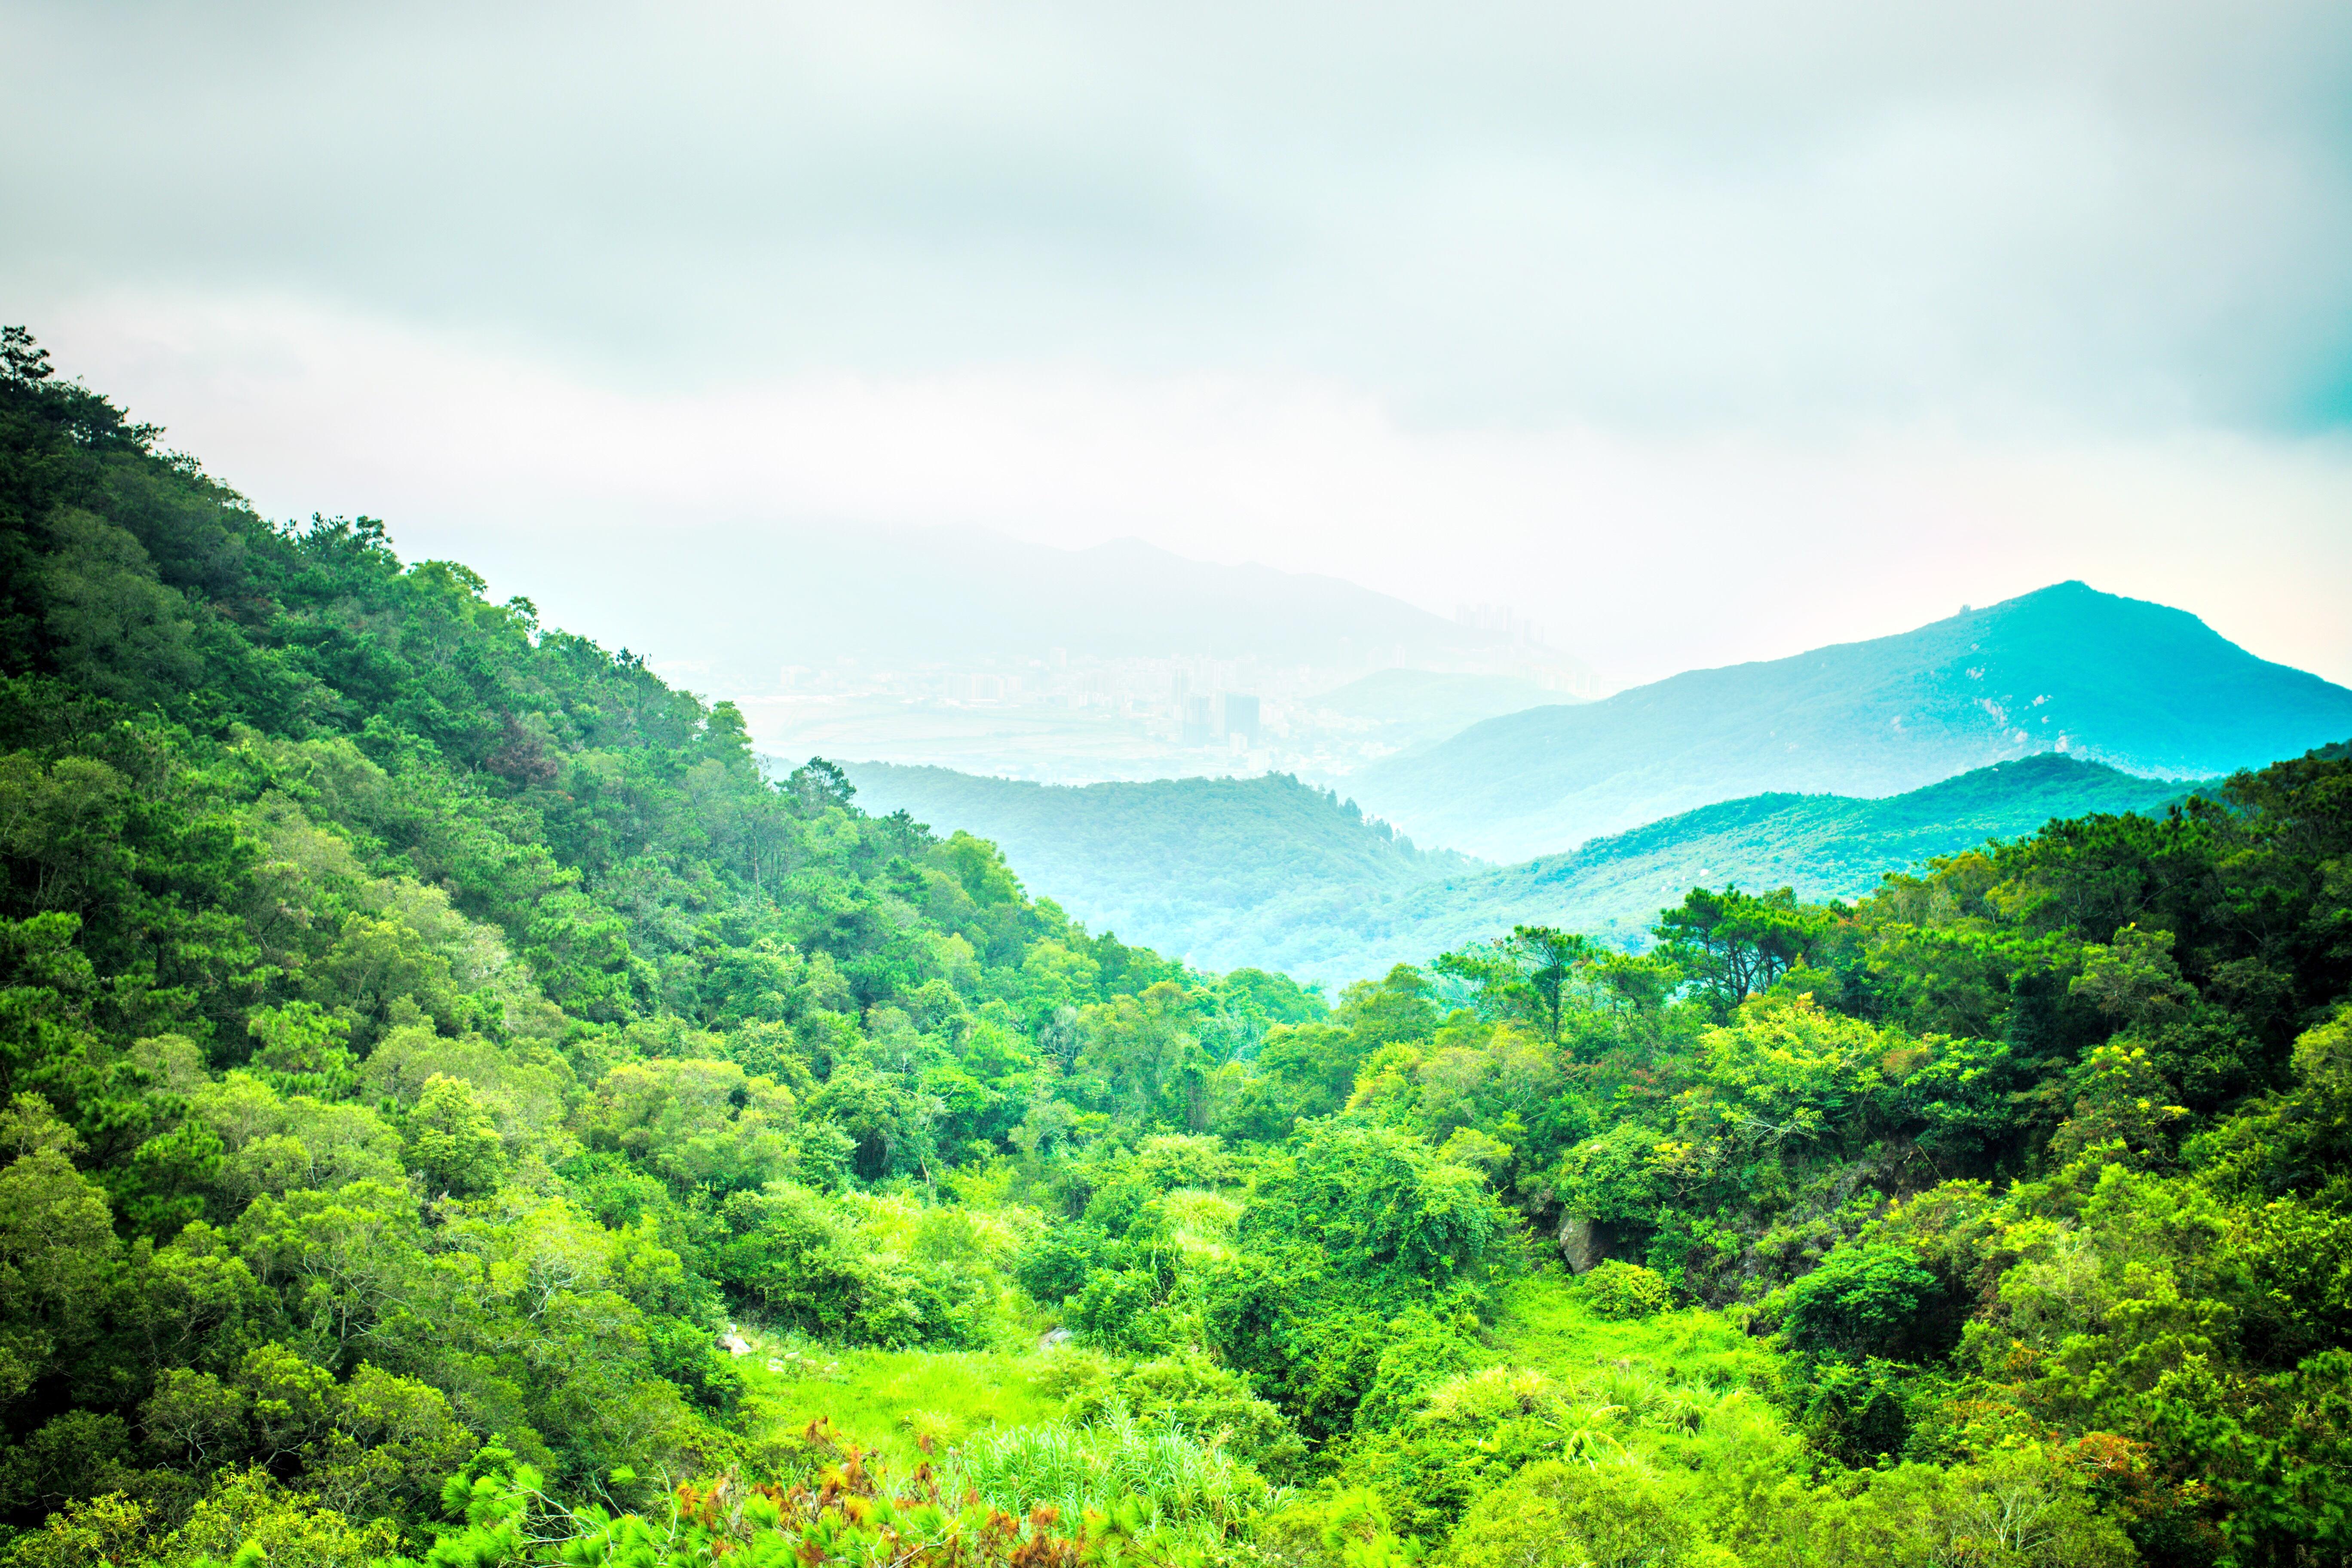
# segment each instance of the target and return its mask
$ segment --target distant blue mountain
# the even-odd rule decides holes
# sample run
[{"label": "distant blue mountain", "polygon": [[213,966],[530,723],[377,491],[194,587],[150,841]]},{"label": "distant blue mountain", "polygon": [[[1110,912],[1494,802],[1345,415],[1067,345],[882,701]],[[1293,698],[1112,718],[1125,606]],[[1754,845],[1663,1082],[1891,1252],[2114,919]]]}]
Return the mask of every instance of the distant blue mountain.
[{"label": "distant blue mountain", "polygon": [[2049,821],[2096,814],[2155,816],[2200,789],[2200,784],[2141,777],[2056,753],[2045,753],[1964,773],[1900,795],[1872,800],[1831,795],[1769,794],[1721,802],[1586,843],[1574,851],[1396,889],[1361,901],[1349,918],[1354,964],[1370,972],[1415,952],[1456,947],[1526,921],[1580,931],[1617,945],[1640,945],[1661,908],[1675,904],[1693,886],[1733,883],[1753,891],[1790,886],[1806,900],[1856,899],[1876,888],[1882,877],[1998,839],[2029,835]]},{"label": "distant blue mountain", "polygon": [[2190,788],[2051,753],[1979,771],[1888,800],[1780,793],[1716,804],[1558,855],[1503,868],[1417,848],[1337,796],[1283,775],[1059,786],[975,776],[938,768],[853,763],[847,771],[868,811],[904,809],[943,832],[961,828],[998,842],[1033,892],[1057,900],[1075,918],[1214,971],[1253,965],[1339,984],[1535,922],[1584,931],[1617,944],[1638,944],[1657,912],[1695,884],[1794,888],[1805,898],[1854,897],[1876,886],[1881,874],[2084,813],[2158,812]]},{"label": "distant blue mountain", "polygon": [[2048,752],[2108,763],[2127,773],[2172,778],[2215,776],[2352,736],[2352,690],[2245,652],[2184,611],[2108,595],[2072,581],[1891,637],[1825,647],[1788,658],[1685,673],[1591,704],[1543,707],[1487,720],[1431,747],[1383,761],[1348,781],[1362,805],[1420,839],[1497,860],[1525,859],[1711,803],[1775,791],[1890,796],[1980,767]]}]

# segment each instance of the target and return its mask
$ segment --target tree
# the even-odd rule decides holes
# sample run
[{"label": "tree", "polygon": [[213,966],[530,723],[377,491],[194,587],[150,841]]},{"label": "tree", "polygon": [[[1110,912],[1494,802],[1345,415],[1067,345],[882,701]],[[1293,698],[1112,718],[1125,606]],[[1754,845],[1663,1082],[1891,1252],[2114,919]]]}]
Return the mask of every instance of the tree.
[{"label": "tree", "polygon": [[477,1090],[466,1080],[436,1073],[428,1078],[407,1119],[410,1131],[408,1160],[435,1192],[466,1198],[495,1189],[505,1169],[505,1150],[494,1121]]},{"label": "tree", "polygon": [[1198,1132],[1207,1128],[1207,1077],[1214,1066],[1192,1025],[1191,996],[1176,984],[1160,981],[1137,996],[1124,995],[1088,1012],[1077,1068],[1081,1073],[1099,1077],[1118,1106],[1149,1123]]},{"label": "tree", "polygon": [[1827,910],[1800,904],[1788,887],[1758,897],[1728,885],[1721,892],[1693,887],[1680,906],[1663,911],[1652,933],[1661,942],[1664,955],[1683,967],[1718,1010],[1726,1014],[1750,994],[1767,989],[1809,957],[1829,929],[1831,918]]},{"label": "tree", "polygon": [[1477,986],[1483,1012],[1497,1016],[1518,1016],[1535,1025],[1548,1042],[1559,1042],[1564,1008],[1578,972],[1593,960],[1593,946],[1587,938],[1542,926],[1517,925],[1509,936],[1483,946],[1444,954],[1434,963],[1438,972]]},{"label": "tree", "polygon": [[839,764],[814,756],[790,775],[783,789],[805,815],[816,816],[830,808],[849,808],[856,791]]},{"label": "tree", "polygon": [[1821,1266],[1789,1286],[1783,1293],[1781,1321],[1792,1342],[1812,1353],[1864,1357],[1874,1355],[1901,1356],[1932,1348],[1917,1342],[1923,1312],[1939,1295],[1940,1284],[1912,1249],[1900,1246],[1879,1244],[1834,1251]]},{"label": "tree", "polygon": [[78,1173],[60,1148],[52,1141],[19,1156],[0,1173],[0,1402],[13,1400],[86,1342],[100,1324],[118,1247],[105,1197],[96,1184]]}]

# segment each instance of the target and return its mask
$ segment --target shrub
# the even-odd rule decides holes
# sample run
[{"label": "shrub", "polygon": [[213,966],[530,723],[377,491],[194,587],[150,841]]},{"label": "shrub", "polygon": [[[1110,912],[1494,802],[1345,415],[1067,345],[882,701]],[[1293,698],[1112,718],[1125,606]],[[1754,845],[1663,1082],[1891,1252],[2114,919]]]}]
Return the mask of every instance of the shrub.
[{"label": "shrub", "polygon": [[1603,1316],[1619,1319],[1644,1317],[1664,1310],[1671,1304],[1671,1291],[1664,1277],[1650,1268],[1612,1258],[1597,1265],[1583,1278],[1588,1305]]},{"label": "shrub", "polygon": [[1022,1289],[1042,1304],[1052,1305],[1064,1301],[1086,1284],[1089,1273],[1101,1265],[1108,1254],[1108,1239],[1095,1226],[1081,1224],[1051,1226],[1035,1234],[1021,1247],[1013,1261],[1013,1273]]},{"label": "shrub", "polygon": [[1482,1292],[1511,1258],[1512,1222],[1478,1173],[1442,1162],[1422,1141],[1392,1128],[1333,1124],[1318,1126],[1264,1172],[1240,1230],[1243,1247],[1260,1252],[1297,1251],[1319,1263],[1322,1272],[1346,1283],[1351,1303],[1394,1310],[1459,1286]]},{"label": "shrub", "polygon": [[1084,1289],[1067,1301],[1064,1319],[1075,1336],[1088,1346],[1119,1354],[1147,1356],[1171,1350],[1189,1337],[1190,1322],[1181,1310],[1165,1300],[1166,1282],[1156,1275],[1135,1269],[1097,1269],[1090,1275]]},{"label": "shrub", "polygon": [[1791,1283],[1781,1293],[1782,1323],[1792,1344],[1810,1352],[1907,1359],[1925,1311],[1940,1293],[1937,1280],[1913,1251],[1901,1246],[1875,1244],[1835,1249],[1812,1271]]},{"label": "shrub", "polygon": [[984,1280],[949,1263],[909,1263],[894,1254],[876,1251],[833,1201],[808,1190],[777,1183],[762,1192],[732,1194],[720,1207],[720,1220],[735,1234],[718,1251],[719,1276],[736,1297],[755,1299],[778,1323],[823,1338],[891,1348],[919,1344],[966,1347],[988,1343],[993,1328]]},{"label": "shrub", "polygon": [[1380,1352],[1376,1374],[1355,1415],[1355,1430],[1368,1432],[1402,1426],[1422,1405],[1429,1389],[1471,1366],[1476,1351],[1475,1314],[1465,1312],[1450,1316],[1416,1306],[1388,1324],[1391,1337]]},{"label": "shrub", "polygon": [[1674,1479],[1631,1462],[1588,1464],[1547,1460],[1528,1467],[1503,1486],[1477,1499],[1452,1539],[1446,1563],[1468,1568],[1506,1562],[1531,1568],[1675,1568],[1720,1559],[1692,1523]]},{"label": "shrub", "polygon": [[1139,1363],[1113,1377],[1100,1377],[1071,1394],[1067,1413],[1077,1425],[1105,1425],[1126,1414],[1148,1423],[1166,1422],[1214,1447],[1221,1447],[1244,1463],[1276,1479],[1286,1477],[1305,1457],[1305,1447],[1292,1426],[1275,1405],[1255,1396],[1241,1375],[1194,1352],[1181,1352]]}]

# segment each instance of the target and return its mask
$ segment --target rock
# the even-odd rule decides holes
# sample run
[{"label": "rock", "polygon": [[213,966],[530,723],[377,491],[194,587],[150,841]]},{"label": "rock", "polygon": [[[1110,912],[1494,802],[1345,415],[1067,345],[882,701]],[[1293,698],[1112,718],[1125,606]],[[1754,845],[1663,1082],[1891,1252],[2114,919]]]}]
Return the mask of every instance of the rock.
[{"label": "rock", "polygon": [[721,1337],[719,1342],[719,1346],[728,1351],[730,1355],[738,1357],[751,1353],[752,1346],[739,1333],[730,1332]]},{"label": "rock", "polygon": [[1055,1328],[1040,1337],[1037,1348],[1041,1353],[1049,1352],[1070,1341],[1072,1335],[1067,1329]]},{"label": "rock", "polygon": [[1605,1246],[1595,1223],[1588,1218],[1571,1215],[1563,1218],[1557,1236],[1559,1250],[1570,1271],[1580,1275],[1606,1258]]}]

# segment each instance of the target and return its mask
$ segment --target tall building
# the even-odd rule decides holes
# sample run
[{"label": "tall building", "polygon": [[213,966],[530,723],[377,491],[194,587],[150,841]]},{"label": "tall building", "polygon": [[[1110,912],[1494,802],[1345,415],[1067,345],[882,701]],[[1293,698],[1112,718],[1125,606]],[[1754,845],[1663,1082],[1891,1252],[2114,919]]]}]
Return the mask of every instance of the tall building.
[{"label": "tall building", "polygon": [[1206,746],[1217,738],[1217,700],[1213,695],[1194,694],[1183,698],[1181,709],[1181,743],[1186,746]]},{"label": "tall building", "polygon": [[1228,738],[1238,736],[1253,743],[1257,740],[1260,721],[1260,699],[1255,695],[1227,692],[1222,696],[1222,733]]}]

